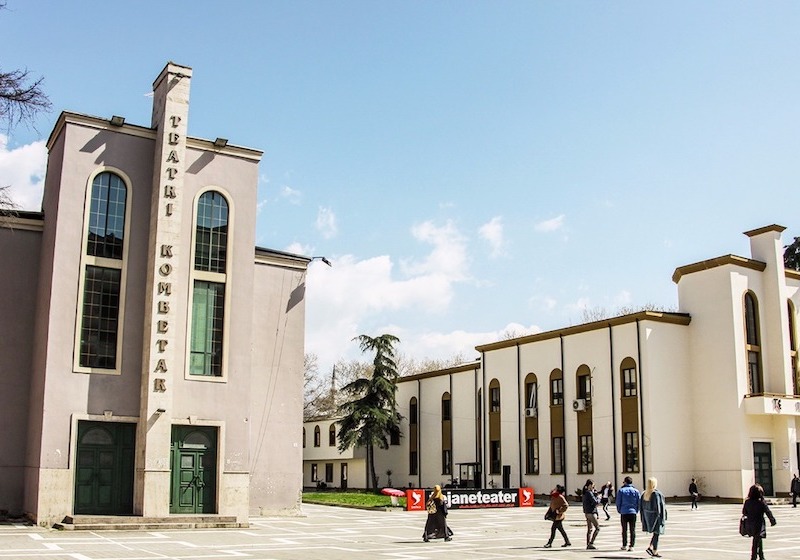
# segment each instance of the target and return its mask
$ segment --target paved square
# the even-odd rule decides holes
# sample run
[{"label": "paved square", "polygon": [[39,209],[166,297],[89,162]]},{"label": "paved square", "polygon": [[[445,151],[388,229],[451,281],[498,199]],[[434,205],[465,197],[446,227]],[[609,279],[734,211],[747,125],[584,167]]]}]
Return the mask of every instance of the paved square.
[{"label": "paved square", "polygon": [[[425,513],[398,511],[372,511],[305,505],[303,517],[253,518],[249,529],[225,530],[68,532],[15,525],[0,525],[0,560],[201,560],[241,558],[255,560],[369,559],[404,560],[440,559],[443,555],[476,560],[531,558],[546,560],[603,559],[648,559],[644,551],[649,541],[649,537],[638,530],[636,548],[632,553],[618,550],[621,544],[619,519],[615,512],[610,521],[601,521],[601,531],[596,542],[597,550],[585,550],[585,526],[579,507],[570,507],[565,525],[573,546],[564,550],[558,535],[552,549],[542,548],[548,538],[550,524],[543,519],[544,507],[515,509],[451,510],[448,520],[456,535],[452,542],[436,541],[423,544],[421,537]],[[742,506],[701,503],[699,510],[691,511],[688,504],[668,504],[667,533],[661,537],[660,551],[664,558],[680,560],[749,560],[750,540],[738,535],[738,520]],[[787,505],[777,505],[772,508],[779,525],[769,529],[764,549],[767,560],[800,559],[800,510]]]}]

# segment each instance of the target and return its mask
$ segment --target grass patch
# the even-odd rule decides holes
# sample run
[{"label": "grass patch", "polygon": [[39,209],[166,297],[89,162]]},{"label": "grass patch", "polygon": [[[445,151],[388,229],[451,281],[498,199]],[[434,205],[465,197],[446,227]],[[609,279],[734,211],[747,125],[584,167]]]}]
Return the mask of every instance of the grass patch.
[{"label": "grass patch", "polygon": [[[376,507],[392,507],[391,498],[387,496],[370,492],[342,492],[303,492],[303,502],[317,504],[367,508]],[[405,507],[405,498],[398,498],[399,506]]]}]

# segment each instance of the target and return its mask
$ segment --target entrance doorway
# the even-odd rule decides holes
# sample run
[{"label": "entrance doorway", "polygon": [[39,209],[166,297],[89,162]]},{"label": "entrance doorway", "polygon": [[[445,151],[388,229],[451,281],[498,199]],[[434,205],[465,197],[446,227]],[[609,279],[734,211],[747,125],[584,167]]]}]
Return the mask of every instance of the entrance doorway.
[{"label": "entrance doorway", "polygon": [[191,426],[173,426],[172,431],[171,458],[171,489],[170,512],[183,514],[216,513],[216,505],[217,429],[213,427]]},{"label": "entrance doorway", "polygon": [[136,424],[87,421],[79,421],[77,429],[74,510],[74,514],[113,515],[129,515],[133,513],[133,486]]},{"label": "entrance doorway", "polygon": [[772,467],[771,444],[767,442],[753,442],[753,449],[754,471],[755,482],[758,483],[763,487],[765,496],[770,496],[774,495],[774,490],[772,472]]}]

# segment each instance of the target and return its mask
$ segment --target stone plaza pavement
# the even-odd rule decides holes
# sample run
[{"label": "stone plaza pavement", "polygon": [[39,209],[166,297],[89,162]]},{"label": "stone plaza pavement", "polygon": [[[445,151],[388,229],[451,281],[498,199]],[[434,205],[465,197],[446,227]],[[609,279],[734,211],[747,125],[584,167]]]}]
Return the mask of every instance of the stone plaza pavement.
[{"label": "stone plaza pavement", "polygon": [[[585,524],[579,507],[570,507],[565,526],[574,546],[564,549],[558,535],[552,549],[543,548],[549,534],[549,522],[543,520],[544,508],[461,510],[451,510],[448,520],[455,533],[452,543],[438,540],[423,544],[421,535],[425,520],[425,513],[398,511],[367,511],[305,504],[300,517],[253,518],[249,529],[212,529],[145,531],[63,531],[13,524],[0,524],[0,560],[179,560],[246,559],[259,560],[368,559],[387,560],[440,559],[444,556],[471,559],[527,558],[563,560],[586,559],[646,559],[647,535],[637,532],[636,549],[631,552],[620,551],[619,517],[614,513],[610,521],[601,520],[601,530],[594,551],[585,549]],[[750,540],[739,536],[737,529],[741,506],[702,503],[696,512],[682,504],[668,504],[667,533],[661,537],[660,552],[665,559],[696,560],[749,559]],[[772,509],[779,525],[768,529],[765,550],[767,560],[800,559],[800,508],[794,509],[789,505],[775,505]]]}]

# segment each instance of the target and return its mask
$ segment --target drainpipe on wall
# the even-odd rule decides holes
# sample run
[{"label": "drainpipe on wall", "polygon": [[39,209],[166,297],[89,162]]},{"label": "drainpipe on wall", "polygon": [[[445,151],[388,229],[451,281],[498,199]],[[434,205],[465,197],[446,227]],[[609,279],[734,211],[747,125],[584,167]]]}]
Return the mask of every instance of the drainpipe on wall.
[{"label": "drainpipe on wall", "polygon": [[[524,471],[523,466],[523,451],[525,447],[522,434],[523,430],[523,424],[525,417],[521,415],[521,409],[518,409],[518,426],[519,458],[519,487],[523,487],[523,475]],[[517,403],[521,402],[519,398],[521,389],[523,392],[525,388],[521,388],[521,371],[520,348],[519,343],[516,346],[517,370],[517,383],[518,396]]]},{"label": "drainpipe on wall", "polygon": [[561,372],[562,374],[562,422],[564,438],[564,444],[562,452],[564,484],[565,492],[569,493],[567,482],[568,475],[567,448],[566,433],[567,435],[565,413],[566,406],[565,404],[566,400],[564,392],[565,392],[565,366],[564,343],[564,338],[561,334],[559,335],[560,343]]},{"label": "drainpipe on wall", "polygon": [[641,423],[641,456],[642,474],[643,478],[642,482],[643,488],[646,488],[647,474],[646,476],[645,443],[645,422],[643,402],[644,389],[642,381],[643,379],[643,371],[641,355],[640,319],[636,319],[637,343],[637,353],[639,384],[638,398]]},{"label": "drainpipe on wall", "polygon": [[422,430],[421,421],[422,415],[421,384],[421,380],[418,378],[417,405],[417,454],[418,487],[423,488],[422,481],[423,483],[422,472],[422,456],[421,452],[422,448]]},{"label": "drainpipe on wall", "polygon": [[485,467],[486,463],[486,456],[487,450],[486,441],[488,429],[488,415],[486,412],[484,404],[487,400],[486,388],[486,369],[485,352],[482,352],[481,357],[482,369],[482,382],[481,399],[478,404],[481,408],[482,432],[481,466],[482,484],[483,488],[487,488],[486,471]]},{"label": "drainpipe on wall", "polygon": [[619,488],[618,483],[618,450],[617,445],[616,416],[616,400],[614,388],[615,386],[615,376],[614,351],[612,331],[612,326],[609,322],[609,348],[610,358],[611,394],[612,416],[612,444],[613,454],[614,476],[614,489]]}]

